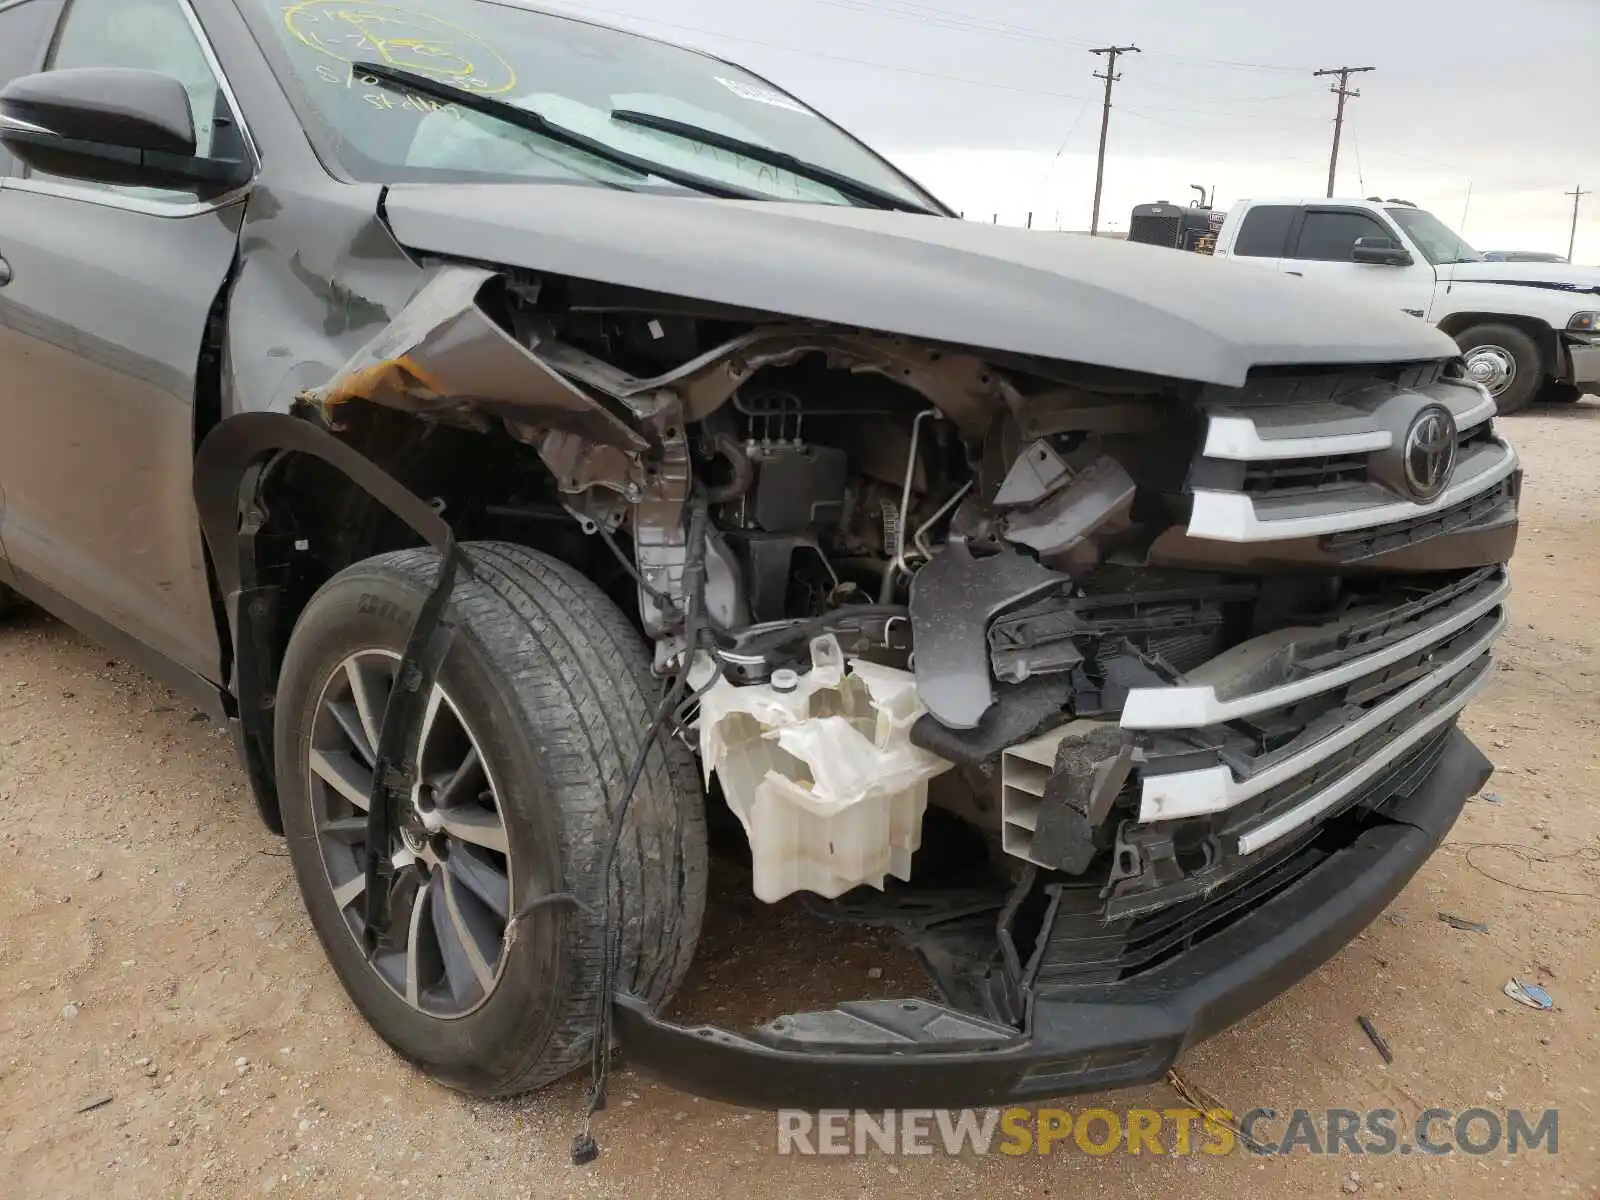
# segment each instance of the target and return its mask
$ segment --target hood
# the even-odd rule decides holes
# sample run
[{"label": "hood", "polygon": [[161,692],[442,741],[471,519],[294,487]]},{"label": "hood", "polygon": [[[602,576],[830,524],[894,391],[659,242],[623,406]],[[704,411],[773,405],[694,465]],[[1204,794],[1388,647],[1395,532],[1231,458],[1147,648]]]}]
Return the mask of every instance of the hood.
[{"label": "hood", "polygon": [[1541,262],[1493,262],[1485,261],[1442,265],[1436,269],[1439,279],[1457,283],[1477,282],[1541,288],[1556,291],[1566,291],[1581,295],[1600,295],[1600,268]]},{"label": "hood", "polygon": [[393,186],[385,193],[385,214],[398,241],[414,250],[581,278],[727,305],[958,345],[1238,387],[1254,366],[1414,361],[1456,355],[1453,341],[1413,317],[1351,300],[1254,267],[1189,253],[1073,234],[1037,232],[920,215],[822,205],[684,198],[554,185],[414,185]]}]

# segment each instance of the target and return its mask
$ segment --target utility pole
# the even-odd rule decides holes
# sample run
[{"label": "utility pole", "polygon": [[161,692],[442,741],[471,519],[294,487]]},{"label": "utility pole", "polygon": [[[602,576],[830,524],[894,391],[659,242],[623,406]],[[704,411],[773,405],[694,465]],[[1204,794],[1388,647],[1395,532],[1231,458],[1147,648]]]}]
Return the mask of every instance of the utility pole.
[{"label": "utility pole", "polygon": [[1101,198],[1113,83],[1122,77],[1116,72],[1116,61],[1120,54],[1141,52],[1137,45],[1119,46],[1113,45],[1090,50],[1092,54],[1107,56],[1107,70],[1103,73],[1095,72],[1093,77],[1105,80],[1105,89],[1092,210],[1090,236],[1097,235]]},{"label": "utility pole", "polygon": [[1572,222],[1567,259],[1570,263],[1574,255],[1576,231],[1579,214],[1579,205],[1582,197],[1593,193],[1583,190],[1579,184],[1572,192],[1563,194],[1572,196],[1574,201]]},{"label": "utility pole", "polygon": [[1338,82],[1329,89],[1338,96],[1338,102],[1326,194],[1330,199],[1334,194],[1338,159],[1346,99],[1359,97],[1361,92],[1347,88],[1350,75],[1374,71],[1374,67],[1345,67],[1318,70],[1313,73],[1317,77],[1338,75]]}]

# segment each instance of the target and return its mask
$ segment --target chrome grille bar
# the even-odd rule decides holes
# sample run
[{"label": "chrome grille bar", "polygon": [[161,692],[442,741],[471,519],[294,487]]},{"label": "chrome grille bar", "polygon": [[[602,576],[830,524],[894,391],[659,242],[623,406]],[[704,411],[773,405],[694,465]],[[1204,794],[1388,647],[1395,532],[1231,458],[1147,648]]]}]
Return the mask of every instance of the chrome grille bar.
[{"label": "chrome grille bar", "polygon": [[[1302,679],[1242,696],[1223,699],[1212,684],[1130,689],[1119,723],[1124,729],[1156,731],[1216,725],[1280,708],[1352,682],[1439,643],[1471,625],[1503,603],[1510,593],[1510,579],[1503,576],[1487,594],[1447,618],[1381,649]],[[1272,651],[1288,648],[1282,642],[1270,641],[1270,637],[1256,640]],[[1245,643],[1229,653],[1248,652],[1251,643]],[[1311,634],[1326,633],[1312,628]]]},{"label": "chrome grille bar", "polygon": [[[1391,448],[1394,436],[1388,429],[1380,428],[1369,413],[1350,405],[1327,404],[1311,405],[1293,404],[1252,409],[1227,406],[1211,407],[1202,455],[1211,458],[1249,462],[1326,457],[1375,452]],[[1450,409],[1458,431],[1465,432],[1491,419],[1497,410],[1494,400],[1485,391],[1467,385],[1447,384],[1420,389],[1420,393]]]},{"label": "chrome grille bar", "polygon": [[1140,821],[1153,822],[1223,811],[1295,778],[1373,731],[1483,659],[1506,624],[1504,609],[1491,629],[1464,651],[1419,680],[1326,737],[1243,780],[1236,779],[1231,768],[1222,763],[1198,769],[1143,777],[1141,786]]},{"label": "chrome grille bar", "polygon": [[1510,445],[1495,438],[1475,448],[1460,460],[1452,481],[1433,501],[1424,504],[1401,499],[1374,483],[1329,491],[1308,501],[1295,497],[1254,496],[1241,492],[1195,489],[1188,531],[1190,537],[1234,543],[1256,543],[1319,536],[1417,519],[1451,508],[1500,484],[1519,468],[1519,457]]},{"label": "chrome grille bar", "polygon": [[1388,766],[1460,713],[1489,684],[1490,673],[1485,671],[1459,694],[1363,760],[1361,764],[1309,798],[1249,828],[1237,837],[1237,852],[1246,855],[1266,847],[1312,822],[1381,773]]}]

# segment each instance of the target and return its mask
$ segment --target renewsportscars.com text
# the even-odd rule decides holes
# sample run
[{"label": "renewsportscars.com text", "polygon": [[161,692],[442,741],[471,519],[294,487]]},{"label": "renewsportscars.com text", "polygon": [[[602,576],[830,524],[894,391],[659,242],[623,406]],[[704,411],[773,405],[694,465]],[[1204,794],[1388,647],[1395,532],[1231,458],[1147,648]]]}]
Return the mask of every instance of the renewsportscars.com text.
[{"label": "renewsportscars.com text", "polygon": [[1413,1118],[1392,1109],[1299,1109],[1280,1111],[1260,1106],[1235,1115],[1231,1110],[1185,1108],[1112,1110],[1103,1108],[1018,1108],[976,1110],[865,1110],[779,1111],[776,1148],[780,1155],[946,1154],[1013,1155],[1064,1153],[1117,1154],[1225,1155],[1234,1153],[1381,1156],[1559,1153],[1559,1110],[1426,1109]]}]

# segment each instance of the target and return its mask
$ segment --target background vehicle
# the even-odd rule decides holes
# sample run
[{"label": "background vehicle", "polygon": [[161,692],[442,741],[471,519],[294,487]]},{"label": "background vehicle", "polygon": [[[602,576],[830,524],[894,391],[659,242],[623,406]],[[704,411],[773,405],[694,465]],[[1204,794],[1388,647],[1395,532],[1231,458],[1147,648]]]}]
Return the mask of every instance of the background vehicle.
[{"label": "background vehicle", "polygon": [[1162,201],[1157,203],[1135,206],[1132,212],[1126,241],[1210,254],[1213,250],[1224,214],[1216,210],[1196,204],[1181,206]]},{"label": "background vehicle", "polygon": [[1565,256],[1550,252],[1530,251],[1484,251],[1481,256],[1482,260],[1488,262],[1529,262],[1567,264],[1569,260]]},{"label": "background vehicle", "polygon": [[1569,399],[1600,384],[1600,270],[1543,262],[1489,262],[1431,213],[1398,200],[1243,200],[1230,208],[1217,238],[1216,257],[1234,258],[1358,293],[1432,323],[1455,339],[1466,359],[1469,377],[1486,387],[1504,414],[1520,411],[1546,390]]},{"label": "background vehicle", "polygon": [[[1520,464],[1449,340],[1423,324],[1230,263],[968,223],[803,103],[730,64],[580,21],[474,0],[361,5],[332,0],[23,0],[0,9],[0,543],[5,583],[143,665],[232,729],[265,820],[282,829],[313,925],[352,1000],[385,1040],[440,1079],[478,1094],[510,1094],[605,1058],[613,1031],[635,1062],[708,1095],[759,1104],[959,1107],[1158,1078],[1179,1053],[1302,977],[1372,920],[1430,854],[1491,768],[1454,722],[1490,677],[1516,535]],[[664,1011],[694,954],[705,897],[708,810],[732,815],[758,899],[809,892],[831,917],[900,929],[929,968],[928,995],[840,1003],[743,1031],[676,1025]]]}]

